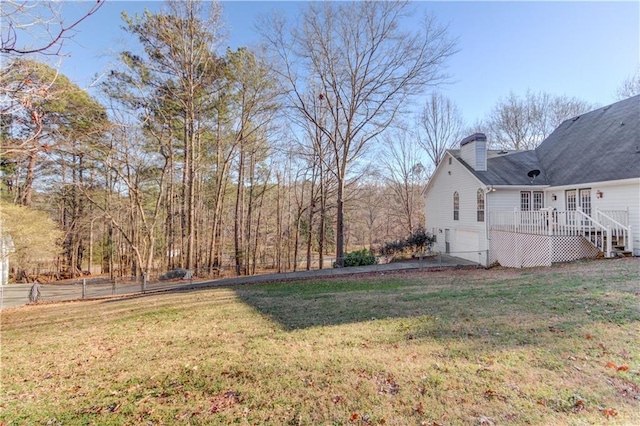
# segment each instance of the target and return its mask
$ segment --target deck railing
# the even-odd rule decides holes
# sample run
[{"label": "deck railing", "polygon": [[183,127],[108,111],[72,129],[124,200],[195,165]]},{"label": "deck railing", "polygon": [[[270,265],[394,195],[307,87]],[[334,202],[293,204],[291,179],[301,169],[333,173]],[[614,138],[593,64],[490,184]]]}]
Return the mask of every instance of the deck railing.
[{"label": "deck railing", "polygon": [[611,230],[612,238],[616,239],[618,245],[624,246],[626,250],[633,252],[633,241],[631,237],[631,229],[629,225],[629,211],[604,211],[596,210],[596,220]]},{"label": "deck railing", "polygon": [[612,250],[611,243],[611,233],[610,224],[605,225],[579,210],[571,211],[539,210],[541,211],[516,211],[508,212],[502,211],[492,212],[490,219],[490,228],[494,230],[529,234],[555,236],[581,236],[585,238],[605,254],[609,258]]}]

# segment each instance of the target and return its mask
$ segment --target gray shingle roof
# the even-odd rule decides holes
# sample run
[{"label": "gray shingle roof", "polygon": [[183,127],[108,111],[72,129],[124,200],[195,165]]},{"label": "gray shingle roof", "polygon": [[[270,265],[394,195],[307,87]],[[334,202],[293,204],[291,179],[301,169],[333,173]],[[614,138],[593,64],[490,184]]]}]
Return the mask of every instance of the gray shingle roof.
[{"label": "gray shingle roof", "polygon": [[602,108],[595,110],[573,119],[566,120],[535,150],[549,182],[555,186],[636,178],[640,178],[640,95],[638,95]]},{"label": "gray shingle roof", "polygon": [[[540,163],[534,151],[511,151],[505,154],[499,154],[500,151],[495,151],[491,150],[488,152],[487,167],[487,171],[475,171],[460,158],[460,150],[450,150],[450,153],[464,165],[482,182],[487,185],[532,185],[532,178],[527,175],[532,170],[542,170]],[[542,173],[533,180],[533,184],[538,185],[549,185],[544,173]]]},{"label": "gray shingle roof", "polygon": [[493,151],[488,151],[487,171],[481,172],[475,171],[461,159],[459,150],[448,151],[463,164],[481,181],[487,185],[531,185],[531,179],[527,174],[530,170],[539,169],[541,173],[532,184],[555,186],[636,178],[640,178],[640,95],[638,95],[565,121],[533,151],[514,151],[504,154]]}]

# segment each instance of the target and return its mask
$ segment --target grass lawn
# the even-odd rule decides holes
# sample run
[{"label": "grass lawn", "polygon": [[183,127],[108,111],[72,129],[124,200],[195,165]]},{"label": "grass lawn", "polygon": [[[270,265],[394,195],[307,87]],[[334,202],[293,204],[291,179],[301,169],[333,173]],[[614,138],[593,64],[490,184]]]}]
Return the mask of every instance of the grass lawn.
[{"label": "grass lawn", "polygon": [[313,281],[250,285],[107,300],[39,305],[7,310],[1,313],[1,364],[0,421],[2,425],[146,424],[461,425],[639,425],[640,417],[640,262],[637,258],[572,263],[549,268],[422,271],[342,277]]}]

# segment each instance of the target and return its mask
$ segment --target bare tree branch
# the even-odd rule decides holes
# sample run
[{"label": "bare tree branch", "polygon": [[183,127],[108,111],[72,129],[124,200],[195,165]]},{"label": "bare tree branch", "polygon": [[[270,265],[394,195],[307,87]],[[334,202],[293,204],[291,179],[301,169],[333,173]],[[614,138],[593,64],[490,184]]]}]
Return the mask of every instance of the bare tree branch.
[{"label": "bare tree branch", "polygon": [[625,79],[622,83],[618,89],[616,94],[618,99],[620,100],[624,99],[640,94],[640,66],[634,74]]},{"label": "bare tree branch", "polygon": [[[69,23],[65,24],[61,15],[60,7],[61,3],[50,1],[45,2],[29,1],[3,0],[0,4],[0,17],[2,24],[0,31],[0,55],[19,56],[30,54],[61,55],[64,41],[72,37],[72,33],[77,26],[100,9],[106,0],[97,0],[85,14]],[[19,44],[19,40],[26,38],[30,38],[33,45],[29,47],[25,44]]]},{"label": "bare tree branch", "polygon": [[[263,34],[273,49],[275,58],[280,61],[279,72],[288,85],[288,100],[295,110],[323,133],[332,149],[333,171],[338,179],[336,237],[336,256],[339,265],[343,257],[344,229],[344,206],[345,185],[351,165],[361,156],[366,145],[390,126],[410,97],[445,81],[447,77],[444,66],[448,58],[456,52],[456,41],[449,39],[446,27],[439,26],[433,17],[426,17],[420,32],[403,31],[402,20],[412,14],[408,2],[362,2],[334,3],[308,3],[298,24],[289,28],[281,18],[266,23]],[[315,108],[315,98],[321,102],[322,108]]]},{"label": "bare tree branch", "polygon": [[487,121],[488,131],[492,144],[504,149],[525,150],[533,149],[539,144],[562,122],[567,119],[572,118],[593,109],[593,106],[582,100],[565,96],[553,96],[545,92],[535,93],[528,91],[524,96],[519,96],[511,92],[507,97],[500,100],[494,107]]},{"label": "bare tree branch", "polygon": [[461,115],[457,107],[452,101],[437,93],[433,93],[429,99],[425,102],[423,109],[419,117],[417,138],[418,142],[426,152],[435,167],[439,164],[446,150],[452,147],[461,139],[463,126]]}]

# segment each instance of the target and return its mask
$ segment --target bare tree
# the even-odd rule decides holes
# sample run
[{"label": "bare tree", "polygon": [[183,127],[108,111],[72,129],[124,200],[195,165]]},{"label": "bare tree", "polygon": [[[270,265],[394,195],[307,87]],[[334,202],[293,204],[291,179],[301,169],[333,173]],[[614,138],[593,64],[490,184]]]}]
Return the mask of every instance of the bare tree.
[{"label": "bare tree", "polygon": [[[235,112],[233,129],[234,143],[238,150],[237,161],[237,180],[234,227],[234,241],[236,272],[240,276],[243,263],[248,274],[249,272],[248,263],[250,259],[248,251],[251,243],[251,225],[254,200],[253,195],[255,179],[255,170],[258,164],[264,160],[268,153],[267,135],[272,122],[275,109],[275,85],[266,64],[244,47],[235,52],[228,51],[226,57],[234,94],[231,98],[230,109]],[[246,177],[248,180],[249,198],[245,200]],[[262,200],[263,191],[258,198]]]},{"label": "bare tree", "polygon": [[410,137],[406,131],[399,131],[392,134],[384,135],[384,145],[385,155],[380,155],[386,185],[392,192],[397,211],[398,220],[402,225],[404,232],[408,235],[419,225],[423,223],[424,216],[422,207],[423,203],[421,196],[422,186],[427,182],[428,170],[423,164],[418,145],[414,139]]},{"label": "bare tree", "polygon": [[[432,93],[424,105],[421,113],[419,117],[417,137],[418,143],[426,152],[435,167],[439,164],[446,150],[452,147],[461,139],[462,135],[463,122],[460,111],[454,103],[449,99],[437,93]],[[413,228],[408,231],[412,232]]]},{"label": "bare tree", "polygon": [[[87,3],[91,6],[81,17],[65,23],[61,12],[62,2],[48,1],[44,2],[20,0],[3,0],[0,4],[0,21],[3,25],[0,29],[0,55],[17,56],[37,53],[47,55],[60,55],[65,41],[73,36],[77,26],[100,9],[106,0],[97,0],[92,3]],[[31,44],[26,44],[22,39],[28,39]],[[73,7],[82,7],[82,2]]]},{"label": "bare tree", "polygon": [[206,4],[194,0],[184,1],[167,1],[161,13],[130,17],[124,15],[127,31],[132,35],[136,36],[144,49],[144,55],[127,52],[122,52],[122,59],[133,71],[125,73],[111,73],[126,85],[133,81],[141,81],[151,90],[155,90],[162,102],[162,109],[168,120],[164,123],[173,127],[175,132],[173,136],[179,141],[174,148],[181,149],[182,171],[182,182],[180,194],[181,266],[190,269],[196,267],[196,210],[202,161],[205,151],[203,147],[205,131],[203,127],[215,106],[217,99],[213,94],[218,87],[223,67],[216,53],[222,39],[221,9],[217,1]]},{"label": "bare tree", "polygon": [[618,89],[616,94],[618,99],[620,100],[624,99],[640,94],[640,66],[634,74],[625,79],[622,83]]},{"label": "bare tree", "polygon": [[[297,112],[315,125],[327,138],[333,150],[334,162],[331,169],[337,180],[336,257],[340,266],[344,252],[344,208],[345,184],[352,165],[363,152],[366,145],[386,129],[394,120],[409,97],[446,80],[442,66],[455,51],[455,42],[449,39],[445,28],[438,25],[433,17],[427,17],[421,31],[413,33],[402,30],[402,20],[412,13],[407,2],[360,2],[338,3],[308,3],[302,13],[301,22],[288,28],[282,17],[272,17],[263,28],[263,34],[282,65],[279,70],[288,86],[288,101]],[[319,115],[312,99],[322,101],[325,114]],[[321,122],[320,116],[326,116],[326,122]],[[318,88],[311,94],[310,87]]]},{"label": "bare tree", "polygon": [[118,122],[111,132],[111,139],[88,145],[87,154],[103,164],[114,175],[118,187],[122,188],[121,193],[113,203],[107,203],[104,193],[93,194],[88,191],[84,194],[100,212],[119,233],[132,253],[132,274],[138,276],[151,273],[156,247],[156,242],[161,222],[162,203],[167,186],[166,182],[169,170],[167,157],[159,153],[147,152],[146,147],[148,143],[139,128],[132,126],[123,119],[114,117]]},{"label": "bare tree", "polygon": [[525,150],[533,149],[543,141],[562,121],[579,115],[592,109],[593,106],[582,100],[565,96],[554,96],[544,92],[536,93],[528,91],[524,96],[519,96],[511,92],[506,98],[500,99],[493,109],[487,121],[488,130],[491,136],[492,143],[503,149]]}]

